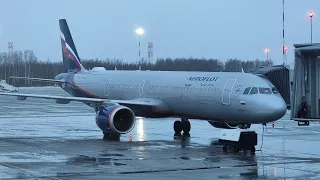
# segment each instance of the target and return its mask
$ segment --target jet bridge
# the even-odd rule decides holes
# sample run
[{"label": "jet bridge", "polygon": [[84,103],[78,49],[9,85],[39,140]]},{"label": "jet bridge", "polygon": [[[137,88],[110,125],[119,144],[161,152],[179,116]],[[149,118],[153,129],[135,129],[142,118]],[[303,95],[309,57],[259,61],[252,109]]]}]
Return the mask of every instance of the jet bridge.
[{"label": "jet bridge", "polygon": [[261,77],[265,78],[271,82],[277,89],[285,101],[287,105],[287,108],[290,109],[291,107],[291,92],[290,87],[291,75],[288,66],[280,65],[277,65],[273,66],[261,67],[251,73]]},{"label": "jet bridge", "polygon": [[320,43],[310,43],[306,44],[294,44],[295,50],[295,63],[293,81],[292,98],[292,102],[291,119],[297,121],[298,121],[298,125],[302,125],[301,122],[305,122],[304,125],[309,125],[309,121],[320,121],[320,58]]}]

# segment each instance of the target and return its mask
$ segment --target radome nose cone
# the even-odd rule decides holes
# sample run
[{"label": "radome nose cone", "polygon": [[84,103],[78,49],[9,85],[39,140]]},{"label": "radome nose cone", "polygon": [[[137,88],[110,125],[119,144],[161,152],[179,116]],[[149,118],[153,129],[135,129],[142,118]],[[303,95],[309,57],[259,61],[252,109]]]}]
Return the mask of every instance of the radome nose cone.
[{"label": "radome nose cone", "polygon": [[287,106],[285,102],[282,97],[277,97],[279,98],[275,99],[273,103],[269,105],[272,107],[270,107],[272,114],[272,116],[274,120],[278,120],[282,118],[286,113],[287,109]]},{"label": "radome nose cone", "polygon": [[264,99],[261,104],[257,105],[256,110],[257,111],[253,111],[253,117],[257,120],[255,121],[260,123],[263,122],[271,122],[276,121],[280,119],[286,114],[287,110],[287,106],[284,100],[281,96],[270,96],[272,97],[268,97],[268,99]]}]

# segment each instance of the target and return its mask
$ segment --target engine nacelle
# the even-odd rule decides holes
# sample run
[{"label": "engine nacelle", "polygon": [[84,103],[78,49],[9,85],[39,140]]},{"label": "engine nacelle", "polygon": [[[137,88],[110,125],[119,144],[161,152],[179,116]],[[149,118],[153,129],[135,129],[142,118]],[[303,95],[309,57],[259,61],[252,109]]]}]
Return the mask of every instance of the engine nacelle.
[{"label": "engine nacelle", "polygon": [[119,106],[111,106],[101,107],[96,113],[96,123],[97,125],[102,131],[107,132],[118,134],[124,134],[130,132],[133,128],[135,124],[135,115],[133,111],[129,108],[121,105]]},{"label": "engine nacelle", "polygon": [[216,128],[231,129],[235,129],[239,127],[239,124],[228,123],[222,122],[212,121],[208,121],[210,125],[211,123],[211,125]]}]

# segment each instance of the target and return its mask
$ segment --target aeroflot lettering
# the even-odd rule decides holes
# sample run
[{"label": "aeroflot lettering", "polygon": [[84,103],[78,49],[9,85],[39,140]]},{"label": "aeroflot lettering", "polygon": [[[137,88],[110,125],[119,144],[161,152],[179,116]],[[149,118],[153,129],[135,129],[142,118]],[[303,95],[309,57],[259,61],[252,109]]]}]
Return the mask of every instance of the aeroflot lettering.
[{"label": "aeroflot lettering", "polygon": [[218,81],[216,80],[220,77],[192,77],[188,78],[190,81]]}]

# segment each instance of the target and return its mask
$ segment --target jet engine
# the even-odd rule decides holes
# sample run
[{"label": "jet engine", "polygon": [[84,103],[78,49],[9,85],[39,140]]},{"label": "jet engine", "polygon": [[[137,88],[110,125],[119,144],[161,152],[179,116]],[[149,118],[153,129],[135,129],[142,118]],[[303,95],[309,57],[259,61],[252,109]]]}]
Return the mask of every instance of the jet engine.
[{"label": "jet engine", "polygon": [[105,106],[100,108],[96,113],[96,123],[97,125],[102,131],[111,133],[120,134],[124,134],[130,132],[133,128],[135,124],[135,115],[133,111],[129,108],[121,105],[119,106]]},{"label": "jet engine", "polygon": [[236,123],[230,123],[222,122],[212,121],[208,121],[210,125],[211,123],[211,125],[216,128],[229,129],[237,129],[235,128],[245,129],[250,128],[251,125],[250,124]]}]

